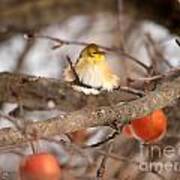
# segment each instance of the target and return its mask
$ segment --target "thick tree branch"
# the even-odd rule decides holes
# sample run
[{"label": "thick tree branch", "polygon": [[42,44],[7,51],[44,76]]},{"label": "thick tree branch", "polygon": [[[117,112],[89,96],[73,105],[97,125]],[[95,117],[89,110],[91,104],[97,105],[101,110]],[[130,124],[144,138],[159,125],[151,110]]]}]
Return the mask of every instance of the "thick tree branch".
[{"label": "thick tree branch", "polygon": [[[40,121],[29,124],[25,130],[25,134],[29,136],[27,137],[32,140],[35,133],[36,138],[47,137],[65,133],[71,132],[85,128],[104,125],[111,123],[114,121],[121,123],[126,123],[132,119],[144,116],[148,114],[156,109],[162,108],[168,105],[172,102],[180,97],[180,77],[177,77],[172,80],[164,82],[158,87],[153,91],[149,93],[144,97],[131,102],[123,103],[119,103],[115,105],[111,106],[107,106],[97,107],[93,109],[89,108],[84,108],[80,110],[72,112],[66,113],[65,115],[61,115],[44,121]],[[22,135],[20,131],[13,128],[7,128],[0,130],[0,147],[4,148],[8,146],[13,146],[25,143],[27,143],[27,139]]]},{"label": "thick tree branch", "polygon": [[76,93],[71,87],[62,82],[55,79],[50,79],[42,78],[34,76],[30,76],[21,74],[17,74],[2,72],[4,73],[0,73],[0,101],[3,102],[7,102],[16,103],[21,102],[22,105],[29,109],[35,109],[39,110],[46,109],[50,109],[49,104],[47,103],[52,102],[55,104],[56,108],[58,108],[62,110],[70,110],[74,109],[74,107],[78,109],[79,108],[83,106],[85,101],[85,96],[81,96],[81,94],[80,93]]},{"label": "thick tree branch", "polygon": [[88,101],[94,102],[93,105],[107,105],[117,103],[125,99],[124,97],[126,93],[117,90],[112,93],[103,92],[100,96],[87,96],[82,93],[77,92],[72,89],[71,86],[64,82],[56,79],[45,78],[33,76],[27,76],[29,75],[2,72],[0,75],[0,102],[21,103],[24,107],[28,109],[43,110],[50,109],[49,102],[53,102],[56,108],[66,111],[70,111],[79,109],[85,106]]}]

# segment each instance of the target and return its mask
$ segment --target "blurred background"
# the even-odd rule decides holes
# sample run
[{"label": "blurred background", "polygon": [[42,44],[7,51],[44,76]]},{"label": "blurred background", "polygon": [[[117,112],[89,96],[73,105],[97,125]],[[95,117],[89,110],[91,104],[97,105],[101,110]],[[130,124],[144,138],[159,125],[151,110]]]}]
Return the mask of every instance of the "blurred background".
[{"label": "blurred background", "polygon": [[[75,63],[83,46],[75,44],[76,42],[95,43],[102,46],[113,48],[119,48],[122,52],[112,51],[108,51],[106,55],[108,61],[114,72],[121,77],[123,84],[127,84],[127,78],[147,77],[147,73],[144,69],[131,59],[132,57],[150,67],[155,62],[158,73],[165,73],[171,68],[180,66],[180,48],[174,40],[179,39],[180,31],[180,0],[146,0],[142,1],[138,0],[65,0],[0,0],[0,72],[8,71],[9,72],[20,73],[51,78],[62,79],[63,71],[67,64],[66,59],[67,54]],[[113,152],[117,157],[108,158],[106,164],[105,179],[110,180],[121,179],[119,180],[162,179],[180,179],[179,172],[167,171],[162,170],[160,174],[151,172],[146,172],[140,171],[138,165],[130,160],[138,161],[142,161],[140,146],[139,142],[133,139],[127,139],[120,135],[113,140]],[[43,141],[38,144],[41,150],[48,150],[55,154],[60,160],[65,168],[64,179],[96,179],[96,171],[106,150],[110,143],[108,143],[97,148],[87,149],[81,149],[74,141],[76,145],[64,145],[57,143]],[[31,152],[31,148],[24,147],[11,153],[12,149],[0,154],[0,164],[2,171],[2,177],[5,179],[15,179],[17,169],[17,165],[20,159],[19,152],[27,153]],[[179,101],[166,109],[168,116],[171,120],[169,123],[169,133],[172,137],[167,137],[160,143],[178,147],[179,145],[177,134],[179,126],[177,122],[180,117],[178,105]],[[108,128],[96,128],[81,132],[80,137],[85,137],[80,143],[90,144],[101,140],[112,131]],[[24,116],[27,118],[38,119],[46,119],[60,113],[57,109],[49,112],[43,111],[25,112]],[[58,48],[52,49],[58,43],[46,38],[27,38],[27,34],[33,34],[54,37],[69,42]],[[17,106],[16,104],[1,103],[1,110],[5,112],[9,112]],[[2,118],[1,127],[10,126],[9,122]],[[180,156],[177,155],[168,160],[179,160]],[[60,137],[69,143],[69,139],[65,136]],[[166,161],[165,157],[161,157],[160,161]]]}]

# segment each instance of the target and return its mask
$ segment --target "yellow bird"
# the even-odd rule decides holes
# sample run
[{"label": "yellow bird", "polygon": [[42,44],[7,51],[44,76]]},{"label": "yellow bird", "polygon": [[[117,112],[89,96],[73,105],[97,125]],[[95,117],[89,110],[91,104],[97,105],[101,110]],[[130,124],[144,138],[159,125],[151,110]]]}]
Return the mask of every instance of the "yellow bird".
[{"label": "yellow bird", "polygon": [[103,90],[112,91],[113,89],[118,87],[119,85],[120,80],[118,76],[114,74],[109,66],[105,56],[105,52],[101,51],[97,45],[95,44],[90,44],[82,50],[78,59],[73,66],[73,70],[70,65],[65,69],[64,74],[64,80],[68,82],[72,82],[76,80],[77,76],[81,84],[82,85],[79,84],[73,85],[73,88],[78,91],[83,92],[86,94],[98,94]]}]

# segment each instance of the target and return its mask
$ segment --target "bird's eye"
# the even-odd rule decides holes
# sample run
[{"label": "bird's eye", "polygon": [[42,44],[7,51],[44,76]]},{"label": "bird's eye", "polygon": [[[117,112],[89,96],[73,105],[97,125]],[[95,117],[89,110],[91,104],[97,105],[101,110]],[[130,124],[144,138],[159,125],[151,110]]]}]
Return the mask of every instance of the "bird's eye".
[{"label": "bird's eye", "polygon": [[93,57],[93,56],[97,54],[97,52],[95,51],[91,51],[90,53],[89,51],[89,56]]},{"label": "bird's eye", "polygon": [[97,50],[93,50],[92,53],[94,55],[98,54],[98,51]]}]

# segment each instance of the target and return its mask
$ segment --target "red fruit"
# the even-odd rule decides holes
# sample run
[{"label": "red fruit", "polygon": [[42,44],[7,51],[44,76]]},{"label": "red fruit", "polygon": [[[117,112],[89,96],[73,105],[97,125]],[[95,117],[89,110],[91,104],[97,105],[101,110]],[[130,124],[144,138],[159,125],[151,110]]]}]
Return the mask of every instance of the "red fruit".
[{"label": "red fruit", "polygon": [[134,120],[131,122],[132,132],[133,136],[137,139],[142,140],[142,141],[151,143],[157,141],[161,139],[166,132],[167,128],[167,121],[166,116],[163,112],[162,110],[157,110],[155,111],[149,115],[145,117]]},{"label": "red fruit", "polygon": [[122,134],[128,138],[132,138],[133,136],[132,130],[131,129],[131,125],[129,124],[127,124],[123,126],[122,130]]},{"label": "red fruit", "polygon": [[20,164],[19,170],[20,180],[60,180],[61,174],[61,170],[58,162],[54,156],[50,154],[46,153],[40,153],[38,154],[30,155],[24,158]]}]

